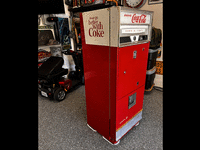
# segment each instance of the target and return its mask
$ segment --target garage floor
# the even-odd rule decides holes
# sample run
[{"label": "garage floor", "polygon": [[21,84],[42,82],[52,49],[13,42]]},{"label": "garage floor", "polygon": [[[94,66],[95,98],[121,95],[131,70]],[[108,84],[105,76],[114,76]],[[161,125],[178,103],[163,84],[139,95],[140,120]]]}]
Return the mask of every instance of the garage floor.
[{"label": "garage floor", "polygon": [[67,94],[66,98],[61,102],[56,102],[40,96],[38,95],[38,150],[116,150],[162,150],[163,148],[163,92],[158,91],[154,89],[150,94],[145,94],[144,97],[142,120],[140,122],[139,126],[135,127],[123,137],[118,145],[112,145],[103,139],[101,135],[93,131],[87,127],[86,103],[85,98],[85,87],[84,85],[71,92]]}]

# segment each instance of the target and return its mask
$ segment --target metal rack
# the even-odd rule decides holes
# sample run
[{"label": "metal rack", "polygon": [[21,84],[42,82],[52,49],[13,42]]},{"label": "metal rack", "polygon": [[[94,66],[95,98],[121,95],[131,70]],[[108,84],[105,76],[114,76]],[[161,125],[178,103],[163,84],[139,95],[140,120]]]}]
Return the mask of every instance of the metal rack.
[{"label": "metal rack", "polygon": [[114,6],[117,4],[114,2],[110,1],[106,1],[106,3],[100,4],[92,4],[81,6],[82,7],[71,8],[67,9],[71,12],[75,12],[73,13],[78,12],[84,12],[94,10],[105,8],[112,7],[110,6]]},{"label": "metal rack", "polygon": [[[74,13],[83,12],[85,12],[99,9],[106,8],[113,6],[116,6],[116,3],[113,1],[105,1],[105,3],[97,4],[89,4],[78,7],[71,7],[67,1],[65,1],[65,4],[69,6],[68,9],[68,10],[70,13],[70,25],[72,28],[72,22],[74,15]],[[75,31],[72,31],[71,34],[71,38],[73,38],[74,50],[75,51],[77,51],[77,46],[82,46],[79,44],[77,44],[75,33]],[[120,4],[117,4],[120,5],[121,4],[121,1],[122,0],[118,0],[120,1],[117,3],[120,3]]]}]

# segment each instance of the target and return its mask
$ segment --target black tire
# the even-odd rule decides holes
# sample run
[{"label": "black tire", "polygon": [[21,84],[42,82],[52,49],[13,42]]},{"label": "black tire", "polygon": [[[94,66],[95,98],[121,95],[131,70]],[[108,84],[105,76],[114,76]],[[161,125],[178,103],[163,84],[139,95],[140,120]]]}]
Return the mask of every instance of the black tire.
[{"label": "black tire", "polygon": [[59,88],[55,91],[54,95],[54,99],[58,101],[61,101],[65,99],[66,93],[63,88]]}]

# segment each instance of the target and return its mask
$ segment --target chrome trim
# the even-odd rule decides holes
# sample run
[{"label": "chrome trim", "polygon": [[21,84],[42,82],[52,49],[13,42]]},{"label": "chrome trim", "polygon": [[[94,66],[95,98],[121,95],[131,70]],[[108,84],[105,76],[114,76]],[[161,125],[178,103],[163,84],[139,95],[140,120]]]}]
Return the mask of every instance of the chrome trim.
[{"label": "chrome trim", "polygon": [[139,113],[134,117],[127,123],[126,122],[126,126],[125,124],[121,129],[116,132],[116,141],[117,141],[124,135],[134,126],[135,126],[138,121],[142,119],[142,111]]},{"label": "chrome trim", "polygon": [[147,40],[143,40],[145,41],[132,42],[122,43],[118,46],[121,47],[130,46],[135,45],[147,43],[150,41]]}]

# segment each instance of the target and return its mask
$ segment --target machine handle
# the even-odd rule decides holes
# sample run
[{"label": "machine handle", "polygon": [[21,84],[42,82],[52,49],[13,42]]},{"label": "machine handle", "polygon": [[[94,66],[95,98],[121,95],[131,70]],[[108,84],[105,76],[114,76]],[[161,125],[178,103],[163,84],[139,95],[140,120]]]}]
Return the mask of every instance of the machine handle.
[{"label": "machine handle", "polygon": [[137,51],[135,51],[137,50],[133,51],[133,58],[135,59],[137,56]]}]

